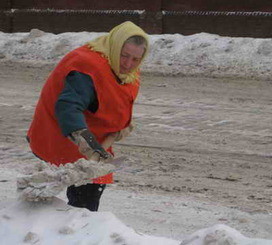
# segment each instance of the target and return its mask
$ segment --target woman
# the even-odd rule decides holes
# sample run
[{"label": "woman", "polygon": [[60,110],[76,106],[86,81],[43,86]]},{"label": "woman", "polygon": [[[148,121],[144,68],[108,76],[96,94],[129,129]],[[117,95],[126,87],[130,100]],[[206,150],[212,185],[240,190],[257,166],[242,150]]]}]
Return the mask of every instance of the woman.
[{"label": "woman", "polygon": [[[28,132],[28,139],[33,153],[45,161],[58,165],[74,162],[81,158],[90,159],[94,153],[98,153],[101,158],[107,158],[113,154],[111,147],[104,149],[101,145],[108,135],[115,134],[119,140],[130,131],[131,127],[132,108],[139,89],[139,67],[146,55],[148,48],[148,38],[146,33],[139,27],[131,22],[125,22],[113,28],[108,34],[68,53],[59,63],[50,75],[43,88],[37,105],[32,123]],[[101,195],[107,183],[112,183],[112,174],[94,180],[89,184],[77,187],[71,185],[67,190],[68,204],[78,207],[85,207],[92,211],[97,211]]]}]

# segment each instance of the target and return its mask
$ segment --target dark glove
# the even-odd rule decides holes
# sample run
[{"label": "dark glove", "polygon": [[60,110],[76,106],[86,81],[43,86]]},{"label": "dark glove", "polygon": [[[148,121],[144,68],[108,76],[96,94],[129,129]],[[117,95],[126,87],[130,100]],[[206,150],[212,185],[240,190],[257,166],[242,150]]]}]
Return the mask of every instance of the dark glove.
[{"label": "dark glove", "polygon": [[107,153],[105,149],[98,143],[95,137],[90,131],[86,129],[81,129],[83,130],[79,130],[72,133],[71,134],[69,137],[72,141],[74,143],[78,146],[80,153],[81,153],[88,158],[86,159],[91,159],[92,155],[96,152],[103,158],[106,159],[110,157],[109,153]]}]

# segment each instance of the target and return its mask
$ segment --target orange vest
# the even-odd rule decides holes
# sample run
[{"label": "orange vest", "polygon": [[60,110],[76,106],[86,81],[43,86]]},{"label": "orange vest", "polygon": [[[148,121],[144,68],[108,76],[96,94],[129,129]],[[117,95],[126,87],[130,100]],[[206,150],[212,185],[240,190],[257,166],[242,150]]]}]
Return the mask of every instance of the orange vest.
[{"label": "orange vest", "polygon": [[[28,134],[30,141],[30,146],[33,152],[42,159],[53,164],[58,165],[77,161],[79,159],[84,157],[78,150],[77,146],[72,143],[68,138],[63,136],[55,115],[55,105],[59,96],[63,89],[66,76],[72,71],[77,71],[88,75],[92,78],[98,98],[98,109],[94,114],[87,110],[84,113],[88,128],[96,137],[97,141],[101,144],[109,133],[120,131],[129,125],[131,120],[133,104],[138,93],[139,87],[139,80],[132,84],[126,84],[122,85],[118,83],[115,76],[112,71],[107,59],[104,58],[100,53],[94,52],[85,46],[83,46],[68,53],[59,63],[50,75],[42,90]],[[111,182],[100,179],[93,181],[96,183]],[[106,149],[109,151],[112,149]]]}]

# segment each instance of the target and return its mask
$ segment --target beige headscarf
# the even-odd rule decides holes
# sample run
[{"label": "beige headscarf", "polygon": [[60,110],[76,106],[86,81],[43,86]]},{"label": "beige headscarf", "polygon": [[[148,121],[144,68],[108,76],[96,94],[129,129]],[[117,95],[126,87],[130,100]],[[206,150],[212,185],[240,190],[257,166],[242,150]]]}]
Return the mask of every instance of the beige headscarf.
[{"label": "beige headscarf", "polygon": [[[87,44],[89,48],[95,51],[100,52],[107,58],[111,67],[114,72],[120,79],[124,83],[130,83],[134,82],[137,77],[137,73],[139,66],[137,67],[131,72],[127,74],[120,74],[119,70],[119,66],[121,50],[123,46],[125,41],[129,38],[136,35],[144,37],[148,45],[148,35],[139,27],[130,21],[126,21],[112,29],[109,33],[98,38],[92,41]],[[147,53],[147,49],[142,59],[141,64]]]}]

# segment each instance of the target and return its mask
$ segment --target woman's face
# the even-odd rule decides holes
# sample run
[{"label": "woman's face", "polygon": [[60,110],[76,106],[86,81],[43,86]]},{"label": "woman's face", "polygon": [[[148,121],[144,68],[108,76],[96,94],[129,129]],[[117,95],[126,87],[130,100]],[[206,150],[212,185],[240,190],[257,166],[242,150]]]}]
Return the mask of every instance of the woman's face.
[{"label": "woman's face", "polygon": [[143,45],[138,45],[131,43],[125,43],[123,47],[122,48],[120,58],[120,65],[119,72],[122,74],[127,74],[129,73],[139,65],[141,61],[145,51],[145,46]]}]

